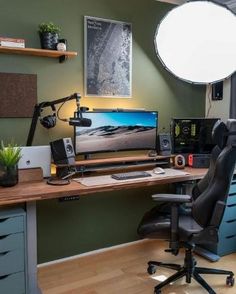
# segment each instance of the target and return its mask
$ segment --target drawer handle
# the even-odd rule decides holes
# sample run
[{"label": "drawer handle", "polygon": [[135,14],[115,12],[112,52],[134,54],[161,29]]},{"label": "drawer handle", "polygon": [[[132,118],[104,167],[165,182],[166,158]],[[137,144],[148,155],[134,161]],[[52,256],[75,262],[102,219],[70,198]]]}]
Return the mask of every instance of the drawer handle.
[{"label": "drawer handle", "polygon": [[236,205],[236,204],[231,204],[227,205],[227,207],[235,207]]},{"label": "drawer handle", "polygon": [[0,253],[0,257],[8,254],[10,251],[8,251]]},{"label": "drawer handle", "polygon": [[231,193],[227,196],[229,197],[236,196],[236,193]]},{"label": "drawer handle", "polygon": [[236,219],[232,219],[225,222],[230,223],[236,222]]},{"label": "drawer handle", "polygon": [[231,239],[235,237],[236,237],[236,235],[229,235],[231,236],[227,236],[226,239]]},{"label": "drawer handle", "polygon": [[6,235],[0,236],[0,240],[2,240],[8,237],[9,235],[10,234]]},{"label": "drawer handle", "polygon": [[0,280],[6,279],[9,275],[10,274],[2,276],[1,275]]},{"label": "drawer handle", "polygon": [[0,223],[2,223],[8,220],[10,218],[2,218],[1,220],[0,218]]}]

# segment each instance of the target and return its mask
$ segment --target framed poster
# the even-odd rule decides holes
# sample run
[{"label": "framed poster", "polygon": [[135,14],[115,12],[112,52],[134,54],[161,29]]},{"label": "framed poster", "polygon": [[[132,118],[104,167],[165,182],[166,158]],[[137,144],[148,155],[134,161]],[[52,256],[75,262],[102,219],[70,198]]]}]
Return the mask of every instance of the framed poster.
[{"label": "framed poster", "polygon": [[131,97],[132,63],[132,28],[130,23],[85,16],[85,21],[84,25],[85,31],[85,67],[84,65],[85,72],[84,76],[85,84],[85,96],[118,97]]}]

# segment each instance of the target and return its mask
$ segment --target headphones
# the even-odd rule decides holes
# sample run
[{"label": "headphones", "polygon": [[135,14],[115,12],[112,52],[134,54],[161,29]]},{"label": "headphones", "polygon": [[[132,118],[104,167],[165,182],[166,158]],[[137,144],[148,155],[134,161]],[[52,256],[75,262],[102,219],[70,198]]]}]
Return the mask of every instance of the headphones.
[{"label": "headphones", "polygon": [[41,114],[43,110],[43,104],[42,107],[41,107],[39,112],[40,112],[39,120],[43,127],[47,128],[48,129],[55,127],[56,123],[56,110],[55,105],[51,105],[51,110],[52,108],[53,113],[52,115],[48,115],[44,117],[41,116]]}]

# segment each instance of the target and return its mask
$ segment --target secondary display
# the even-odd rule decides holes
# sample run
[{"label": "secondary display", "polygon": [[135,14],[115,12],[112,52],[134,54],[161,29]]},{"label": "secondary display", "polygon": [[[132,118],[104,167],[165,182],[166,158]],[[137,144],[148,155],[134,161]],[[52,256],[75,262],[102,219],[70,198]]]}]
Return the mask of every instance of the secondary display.
[{"label": "secondary display", "polygon": [[156,149],[156,143],[158,119],[158,113],[151,111],[136,111],[129,112],[123,111],[125,112],[87,112],[83,113],[83,117],[86,118],[91,119],[92,123],[90,127],[75,127],[75,150],[76,154],[87,154],[99,152],[135,150]]}]

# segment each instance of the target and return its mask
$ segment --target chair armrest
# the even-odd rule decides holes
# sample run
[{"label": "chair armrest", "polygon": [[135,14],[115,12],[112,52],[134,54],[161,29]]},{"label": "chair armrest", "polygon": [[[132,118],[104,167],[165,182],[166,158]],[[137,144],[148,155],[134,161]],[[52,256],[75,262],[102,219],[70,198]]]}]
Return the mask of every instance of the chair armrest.
[{"label": "chair armrest", "polygon": [[153,200],[159,202],[179,203],[188,203],[192,201],[192,199],[190,195],[174,194],[154,194],[156,195],[152,195]]}]

